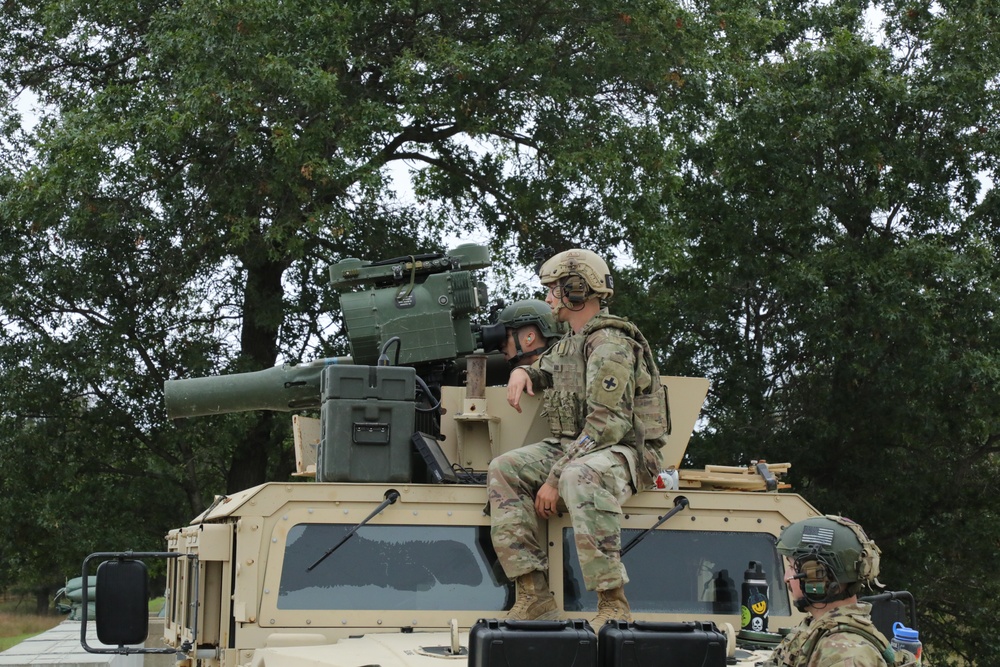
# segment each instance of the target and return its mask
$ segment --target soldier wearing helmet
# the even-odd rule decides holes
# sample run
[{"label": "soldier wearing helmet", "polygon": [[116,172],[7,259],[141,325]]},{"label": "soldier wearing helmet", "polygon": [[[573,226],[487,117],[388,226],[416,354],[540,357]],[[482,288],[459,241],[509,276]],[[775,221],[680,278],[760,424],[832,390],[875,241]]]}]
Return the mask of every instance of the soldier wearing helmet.
[{"label": "soldier wearing helmet", "polygon": [[535,299],[529,299],[516,302],[505,307],[499,314],[497,322],[506,328],[506,341],[500,348],[511,367],[529,364],[560,337],[566,328],[562,324],[557,323],[550,308],[545,302]]},{"label": "soldier wearing helmet", "polygon": [[880,550],[857,523],[842,517],[830,515],[805,519],[787,527],[778,539],[777,550],[786,560],[785,578],[797,608],[808,613],[807,619],[784,638],[765,667],[811,667],[823,665],[852,665],[856,667],[883,667],[900,664],[912,664],[905,655],[896,655],[885,636],[878,631],[871,620],[871,604],[858,601],[857,596],[862,587],[875,581],[879,571]]},{"label": "soldier wearing helmet", "polygon": [[539,278],[542,284],[548,288],[552,300],[545,298],[557,313],[565,308],[575,312],[581,310],[586,302],[593,300],[609,301],[614,294],[613,281],[607,263],[594,252],[582,249],[575,249],[560,253],[543,263],[539,270]]},{"label": "soldier wearing helmet", "polygon": [[523,620],[558,618],[560,614],[549,588],[543,521],[561,512],[570,513],[586,589],[598,592],[598,615],[592,622],[595,628],[612,619],[631,620],[630,609],[623,589],[629,578],[621,561],[621,504],[636,491],[650,487],[663,462],[658,449],[669,428],[665,396],[653,355],[644,337],[632,323],[609,314],[603,305],[614,295],[611,274],[605,261],[589,250],[575,249],[557,254],[542,265],[538,276],[549,291],[546,300],[556,320],[569,326],[569,332],[531,364],[512,369],[508,384],[508,402],[519,412],[521,394],[544,390],[543,401],[552,435],[544,440],[498,456],[490,464],[488,481],[493,543],[506,575],[516,583],[516,601],[507,618]]}]

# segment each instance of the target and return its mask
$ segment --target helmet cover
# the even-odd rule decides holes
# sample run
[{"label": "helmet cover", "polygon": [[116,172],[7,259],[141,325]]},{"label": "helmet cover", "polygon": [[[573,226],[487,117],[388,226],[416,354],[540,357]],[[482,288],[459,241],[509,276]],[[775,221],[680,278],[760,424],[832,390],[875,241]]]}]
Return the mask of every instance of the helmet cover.
[{"label": "helmet cover", "polygon": [[[850,595],[857,591],[861,585],[874,581],[879,574],[880,549],[865,533],[859,524],[847,518],[833,515],[814,517],[794,523],[783,530],[776,546],[778,552],[794,561],[797,570],[812,572],[817,563],[825,569],[825,578],[843,593]],[[820,595],[826,595],[825,586],[817,589]],[[804,589],[809,594],[809,584],[807,579]],[[802,566],[809,566],[808,570]]]},{"label": "helmet cover", "polygon": [[528,325],[533,325],[537,326],[542,336],[547,339],[562,337],[563,329],[556,321],[548,304],[543,301],[535,299],[527,299],[515,302],[505,307],[498,316],[497,323],[503,325],[509,329],[519,329]]},{"label": "helmet cover", "polygon": [[572,303],[581,303],[591,298],[609,299],[614,295],[613,282],[608,265],[602,258],[592,251],[584,249],[571,249],[557,254],[542,264],[539,270],[539,278],[542,284],[548,286],[557,283],[560,293],[556,295],[561,299],[566,298]]}]

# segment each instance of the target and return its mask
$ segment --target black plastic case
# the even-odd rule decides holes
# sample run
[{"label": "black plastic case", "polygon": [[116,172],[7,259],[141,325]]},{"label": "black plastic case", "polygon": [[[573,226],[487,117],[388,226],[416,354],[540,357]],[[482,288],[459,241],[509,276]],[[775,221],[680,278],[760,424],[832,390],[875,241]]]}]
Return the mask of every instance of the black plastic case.
[{"label": "black plastic case", "polygon": [[583,620],[549,621],[514,621],[490,619],[481,619],[470,630],[468,667],[597,667],[597,637],[588,623]]},{"label": "black plastic case", "polygon": [[601,667],[725,667],[727,656],[727,637],[711,622],[641,622],[608,621],[599,631],[598,636]]}]

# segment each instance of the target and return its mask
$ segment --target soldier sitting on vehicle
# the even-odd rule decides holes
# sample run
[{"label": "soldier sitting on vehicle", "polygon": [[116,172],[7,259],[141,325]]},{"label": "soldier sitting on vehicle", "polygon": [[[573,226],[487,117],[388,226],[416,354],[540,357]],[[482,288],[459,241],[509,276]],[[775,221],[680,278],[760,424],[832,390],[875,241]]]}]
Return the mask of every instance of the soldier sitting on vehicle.
[{"label": "soldier sitting on vehicle", "polygon": [[548,564],[543,522],[563,510],[571,516],[585,586],[598,593],[598,615],[592,622],[596,628],[610,619],[631,620],[630,608],[623,589],[628,580],[621,558],[621,504],[638,490],[650,487],[661,466],[658,447],[647,453],[647,446],[668,430],[666,401],[650,347],[634,324],[609,314],[602,304],[614,294],[608,265],[590,250],[574,249],[557,254],[542,265],[538,277],[549,290],[546,300],[558,321],[568,324],[572,330],[531,365],[514,367],[508,381],[508,402],[519,412],[522,393],[544,390],[543,399],[552,437],[497,456],[489,466],[488,491],[492,521],[491,534],[500,563],[516,587],[516,601],[507,618],[525,620],[558,618],[559,610],[547,583]]}]

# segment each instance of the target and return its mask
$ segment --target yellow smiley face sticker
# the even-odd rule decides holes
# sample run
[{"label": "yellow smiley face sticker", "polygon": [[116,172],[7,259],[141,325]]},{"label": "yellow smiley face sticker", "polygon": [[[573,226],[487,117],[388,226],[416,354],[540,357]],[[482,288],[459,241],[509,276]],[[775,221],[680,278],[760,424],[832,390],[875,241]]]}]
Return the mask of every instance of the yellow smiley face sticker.
[{"label": "yellow smiley face sticker", "polygon": [[755,614],[760,615],[764,615],[767,609],[767,599],[755,601],[752,605],[752,609]]}]

